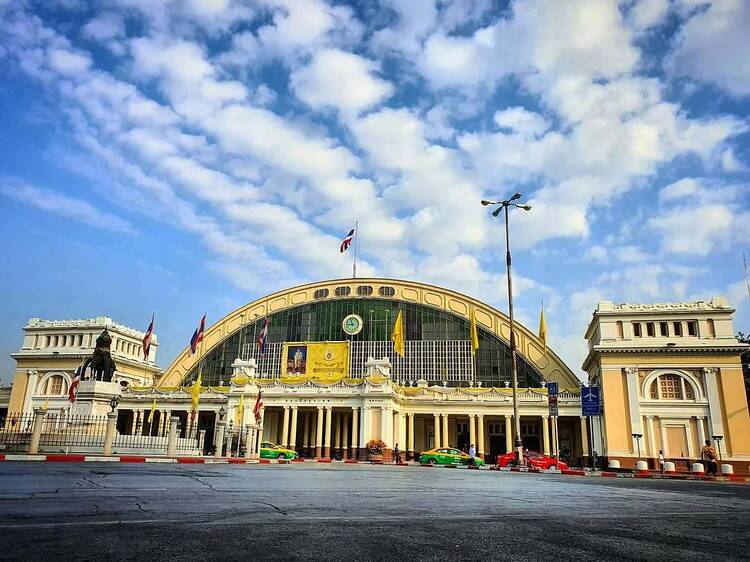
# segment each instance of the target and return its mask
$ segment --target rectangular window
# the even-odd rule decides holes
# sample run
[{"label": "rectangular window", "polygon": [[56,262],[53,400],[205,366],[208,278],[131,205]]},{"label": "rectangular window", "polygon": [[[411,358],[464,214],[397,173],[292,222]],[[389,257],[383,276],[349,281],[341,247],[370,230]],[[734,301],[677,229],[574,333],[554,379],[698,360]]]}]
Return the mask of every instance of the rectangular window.
[{"label": "rectangular window", "polygon": [[653,322],[647,322],[646,325],[647,330],[647,334],[650,338],[655,336],[655,326]]},{"label": "rectangular window", "polygon": [[683,334],[681,322],[675,322],[673,323],[674,331],[674,335],[678,337],[682,337]]},{"label": "rectangular window", "polygon": [[695,321],[689,321],[687,324],[688,331],[688,335],[691,336],[697,336],[697,322]]},{"label": "rectangular window", "polygon": [[641,332],[641,327],[640,323],[633,323],[633,333],[635,337],[641,337],[642,333]]},{"label": "rectangular window", "polygon": [[659,323],[660,329],[660,334],[662,337],[666,337],[669,335],[668,322],[661,322]]}]

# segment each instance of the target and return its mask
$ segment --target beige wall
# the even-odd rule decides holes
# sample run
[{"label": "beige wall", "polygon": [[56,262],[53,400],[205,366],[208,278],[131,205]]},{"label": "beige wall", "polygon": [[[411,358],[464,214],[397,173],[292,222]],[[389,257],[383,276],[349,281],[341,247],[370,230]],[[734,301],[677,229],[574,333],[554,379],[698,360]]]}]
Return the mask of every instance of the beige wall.
[{"label": "beige wall", "polygon": [[741,367],[731,368],[721,368],[718,378],[723,414],[723,418],[725,434],[725,445],[730,455],[750,455],[750,419]]}]

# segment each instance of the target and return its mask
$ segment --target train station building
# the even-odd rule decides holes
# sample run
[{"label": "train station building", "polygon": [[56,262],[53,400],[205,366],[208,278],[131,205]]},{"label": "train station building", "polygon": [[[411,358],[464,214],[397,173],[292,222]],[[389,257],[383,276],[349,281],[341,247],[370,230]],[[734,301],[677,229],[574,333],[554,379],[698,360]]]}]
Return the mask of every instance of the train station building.
[{"label": "train station building", "polygon": [[[263,405],[259,427],[263,439],[295,450],[303,457],[367,458],[366,443],[374,438],[384,441],[387,458],[396,445],[411,457],[436,446],[467,448],[471,443],[488,462],[512,448],[512,401],[509,318],[489,305],[454,291],[411,281],[372,278],[323,281],[283,290],[242,306],[206,329],[201,347],[193,354],[188,347],[163,371],[156,366],[155,349],[146,361],[138,353],[142,333],[111,323],[107,330],[119,331],[111,352],[118,367],[114,380],[121,385],[117,432],[146,436],[164,436],[169,418],[178,417],[184,435],[193,420],[205,451],[214,447],[217,423],[222,419],[237,427],[253,422],[251,412],[260,390]],[[724,459],[746,470],[750,457],[750,427],[739,356],[748,347],[733,338],[732,310],[724,299],[703,302],[653,305],[599,304],[586,335],[590,352],[583,366],[585,383],[531,330],[516,323],[521,437],[526,448],[567,458],[571,465],[587,465],[593,451],[631,467],[638,458],[654,459],[660,449],[685,467],[699,455],[701,440],[719,436]],[[46,405],[51,415],[70,416],[67,388],[81,357],[91,351],[92,321],[55,322],[32,320],[26,327],[12,388],[0,390],[0,418]],[[602,388],[603,416],[582,417],[580,388],[588,383]],[[396,352],[391,338],[398,313],[404,318],[405,346],[403,356]],[[558,383],[557,416],[550,416],[547,385]],[[191,418],[193,386],[201,374],[197,417]],[[476,323],[479,345],[475,351],[471,339],[472,318]],[[256,342],[265,326],[266,338],[263,350]]]}]

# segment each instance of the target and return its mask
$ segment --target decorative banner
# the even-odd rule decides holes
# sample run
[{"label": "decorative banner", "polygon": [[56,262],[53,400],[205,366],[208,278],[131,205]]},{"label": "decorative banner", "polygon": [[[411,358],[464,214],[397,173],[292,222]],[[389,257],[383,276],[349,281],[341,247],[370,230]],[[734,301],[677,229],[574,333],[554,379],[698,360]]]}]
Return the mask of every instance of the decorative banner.
[{"label": "decorative banner", "polygon": [[287,342],[282,345],[282,378],[289,378],[324,381],[343,378],[349,376],[349,342],[308,342],[294,343]]}]

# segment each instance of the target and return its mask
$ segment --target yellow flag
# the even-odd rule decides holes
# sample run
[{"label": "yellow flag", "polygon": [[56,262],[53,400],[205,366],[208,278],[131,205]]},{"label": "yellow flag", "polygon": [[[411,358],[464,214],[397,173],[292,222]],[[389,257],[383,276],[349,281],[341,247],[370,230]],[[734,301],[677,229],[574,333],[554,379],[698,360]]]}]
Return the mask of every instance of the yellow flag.
[{"label": "yellow flag", "polygon": [[403,357],[405,356],[405,328],[402,310],[399,310],[395,323],[391,338],[394,343],[394,351],[398,354]]},{"label": "yellow flag", "polygon": [[242,394],[240,398],[236,412],[236,416],[235,422],[238,424],[242,424],[244,421],[244,394]]},{"label": "yellow flag", "polygon": [[154,398],[147,421],[150,425],[153,421],[154,416],[157,406],[157,402]]},{"label": "yellow flag", "polygon": [[539,337],[542,341],[544,346],[544,350],[545,356],[547,353],[547,329],[545,317],[544,312],[543,302],[540,315]]},{"label": "yellow flag", "polygon": [[48,410],[48,400],[45,400],[42,406],[42,409],[46,411]]},{"label": "yellow flag", "polygon": [[192,401],[192,408],[194,411],[197,410],[200,398],[200,389],[202,381],[202,375],[199,370],[198,376],[195,381],[191,391]]},{"label": "yellow flag", "polygon": [[475,313],[474,309],[472,307],[471,318],[471,323],[470,334],[471,338],[472,354],[474,355],[479,347],[479,340],[477,327]]}]

